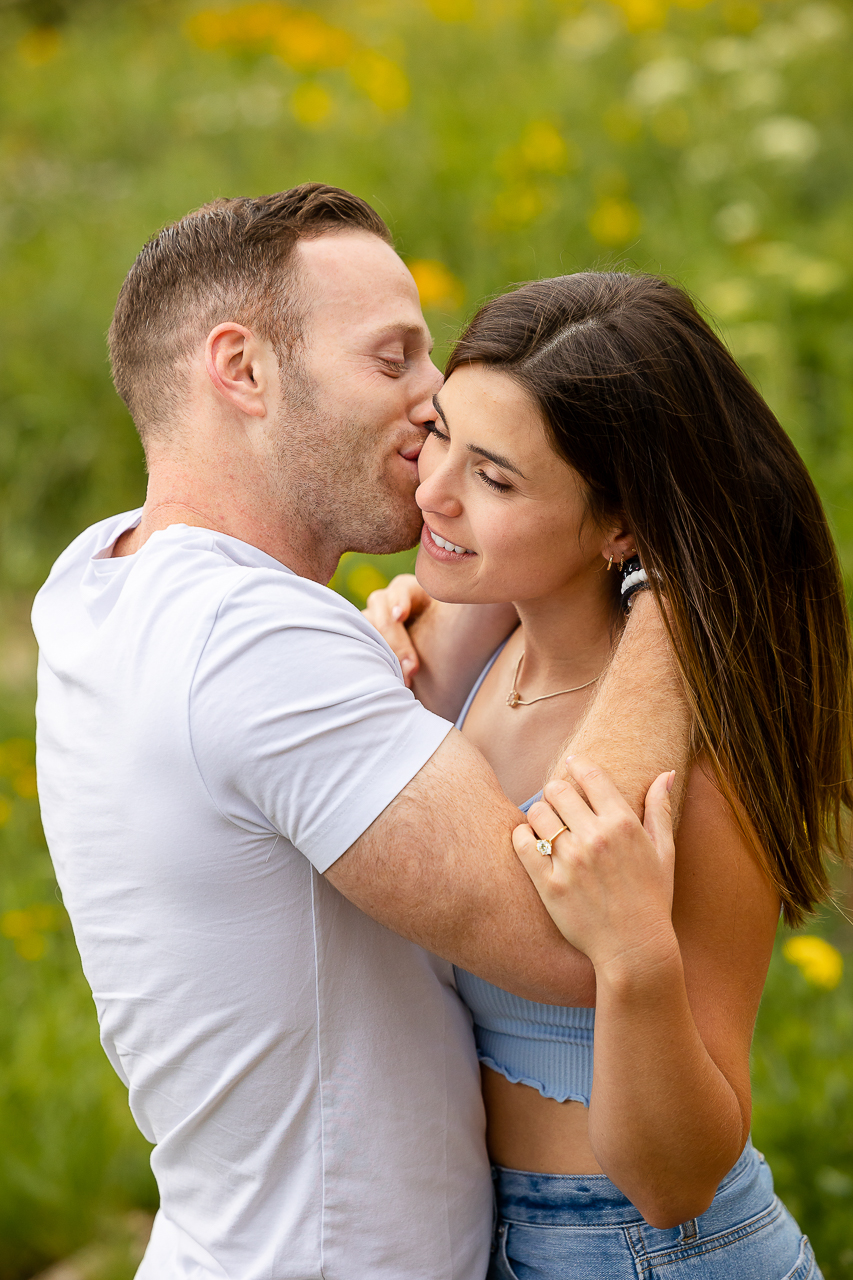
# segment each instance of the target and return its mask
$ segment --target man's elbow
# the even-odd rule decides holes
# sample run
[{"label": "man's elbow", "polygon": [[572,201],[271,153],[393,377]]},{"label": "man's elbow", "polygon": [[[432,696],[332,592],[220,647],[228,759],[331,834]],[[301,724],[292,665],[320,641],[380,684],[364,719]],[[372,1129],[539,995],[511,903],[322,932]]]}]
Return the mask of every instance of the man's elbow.
[{"label": "man's elbow", "polygon": [[590,961],[578,952],[570,971],[553,971],[541,975],[541,980],[536,982],[535,987],[516,994],[524,994],[525,998],[541,1003],[565,1007],[594,1008],[596,1004],[596,988],[595,971]]}]

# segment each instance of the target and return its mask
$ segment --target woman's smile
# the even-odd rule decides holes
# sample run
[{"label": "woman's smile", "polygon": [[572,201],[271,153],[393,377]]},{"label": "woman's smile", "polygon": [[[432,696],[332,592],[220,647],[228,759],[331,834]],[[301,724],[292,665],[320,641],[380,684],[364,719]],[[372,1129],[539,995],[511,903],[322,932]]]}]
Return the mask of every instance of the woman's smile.
[{"label": "woman's smile", "polygon": [[459,562],[475,555],[473,551],[454,543],[450,540],[439,535],[425,522],[421,544],[428,553],[443,563]]}]

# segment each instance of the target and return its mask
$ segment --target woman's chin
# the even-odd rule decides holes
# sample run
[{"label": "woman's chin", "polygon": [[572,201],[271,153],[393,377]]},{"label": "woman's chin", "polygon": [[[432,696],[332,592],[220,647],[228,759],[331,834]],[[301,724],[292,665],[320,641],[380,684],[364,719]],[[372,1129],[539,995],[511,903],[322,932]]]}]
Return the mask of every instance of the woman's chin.
[{"label": "woman's chin", "polygon": [[433,599],[444,603],[465,604],[470,603],[483,604],[500,602],[482,591],[482,586],[461,579],[453,565],[445,566],[436,563],[422,545],[418,550],[415,568],[415,574],[419,583]]},{"label": "woman's chin", "polygon": [[419,547],[414,572],[419,584],[433,599],[446,603],[469,603],[470,599],[461,584],[453,584],[448,573],[443,573],[434,564],[423,547]]}]

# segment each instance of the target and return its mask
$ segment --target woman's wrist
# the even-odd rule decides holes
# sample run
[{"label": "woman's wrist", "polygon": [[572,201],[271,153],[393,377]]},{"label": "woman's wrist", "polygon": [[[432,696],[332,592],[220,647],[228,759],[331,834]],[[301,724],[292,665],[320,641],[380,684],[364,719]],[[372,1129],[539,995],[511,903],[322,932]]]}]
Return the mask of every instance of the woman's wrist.
[{"label": "woman's wrist", "polygon": [[680,948],[671,920],[651,929],[641,942],[627,944],[618,950],[600,958],[591,957],[596,975],[596,986],[599,1000],[606,994],[621,1003],[637,1004],[657,999],[663,990],[669,991],[673,984],[684,986],[684,973]]}]

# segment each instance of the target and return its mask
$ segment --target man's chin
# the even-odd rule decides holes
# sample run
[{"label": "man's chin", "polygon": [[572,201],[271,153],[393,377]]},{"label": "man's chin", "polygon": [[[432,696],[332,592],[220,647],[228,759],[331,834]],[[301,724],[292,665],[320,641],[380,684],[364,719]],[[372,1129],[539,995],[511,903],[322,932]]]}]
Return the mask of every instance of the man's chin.
[{"label": "man's chin", "polygon": [[420,511],[416,509],[416,515],[404,514],[397,512],[389,515],[387,523],[381,529],[375,526],[355,532],[348,550],[362,554],[381,555],[393,554],[411,550],[419,544],[422,532],[423,522]]}]

